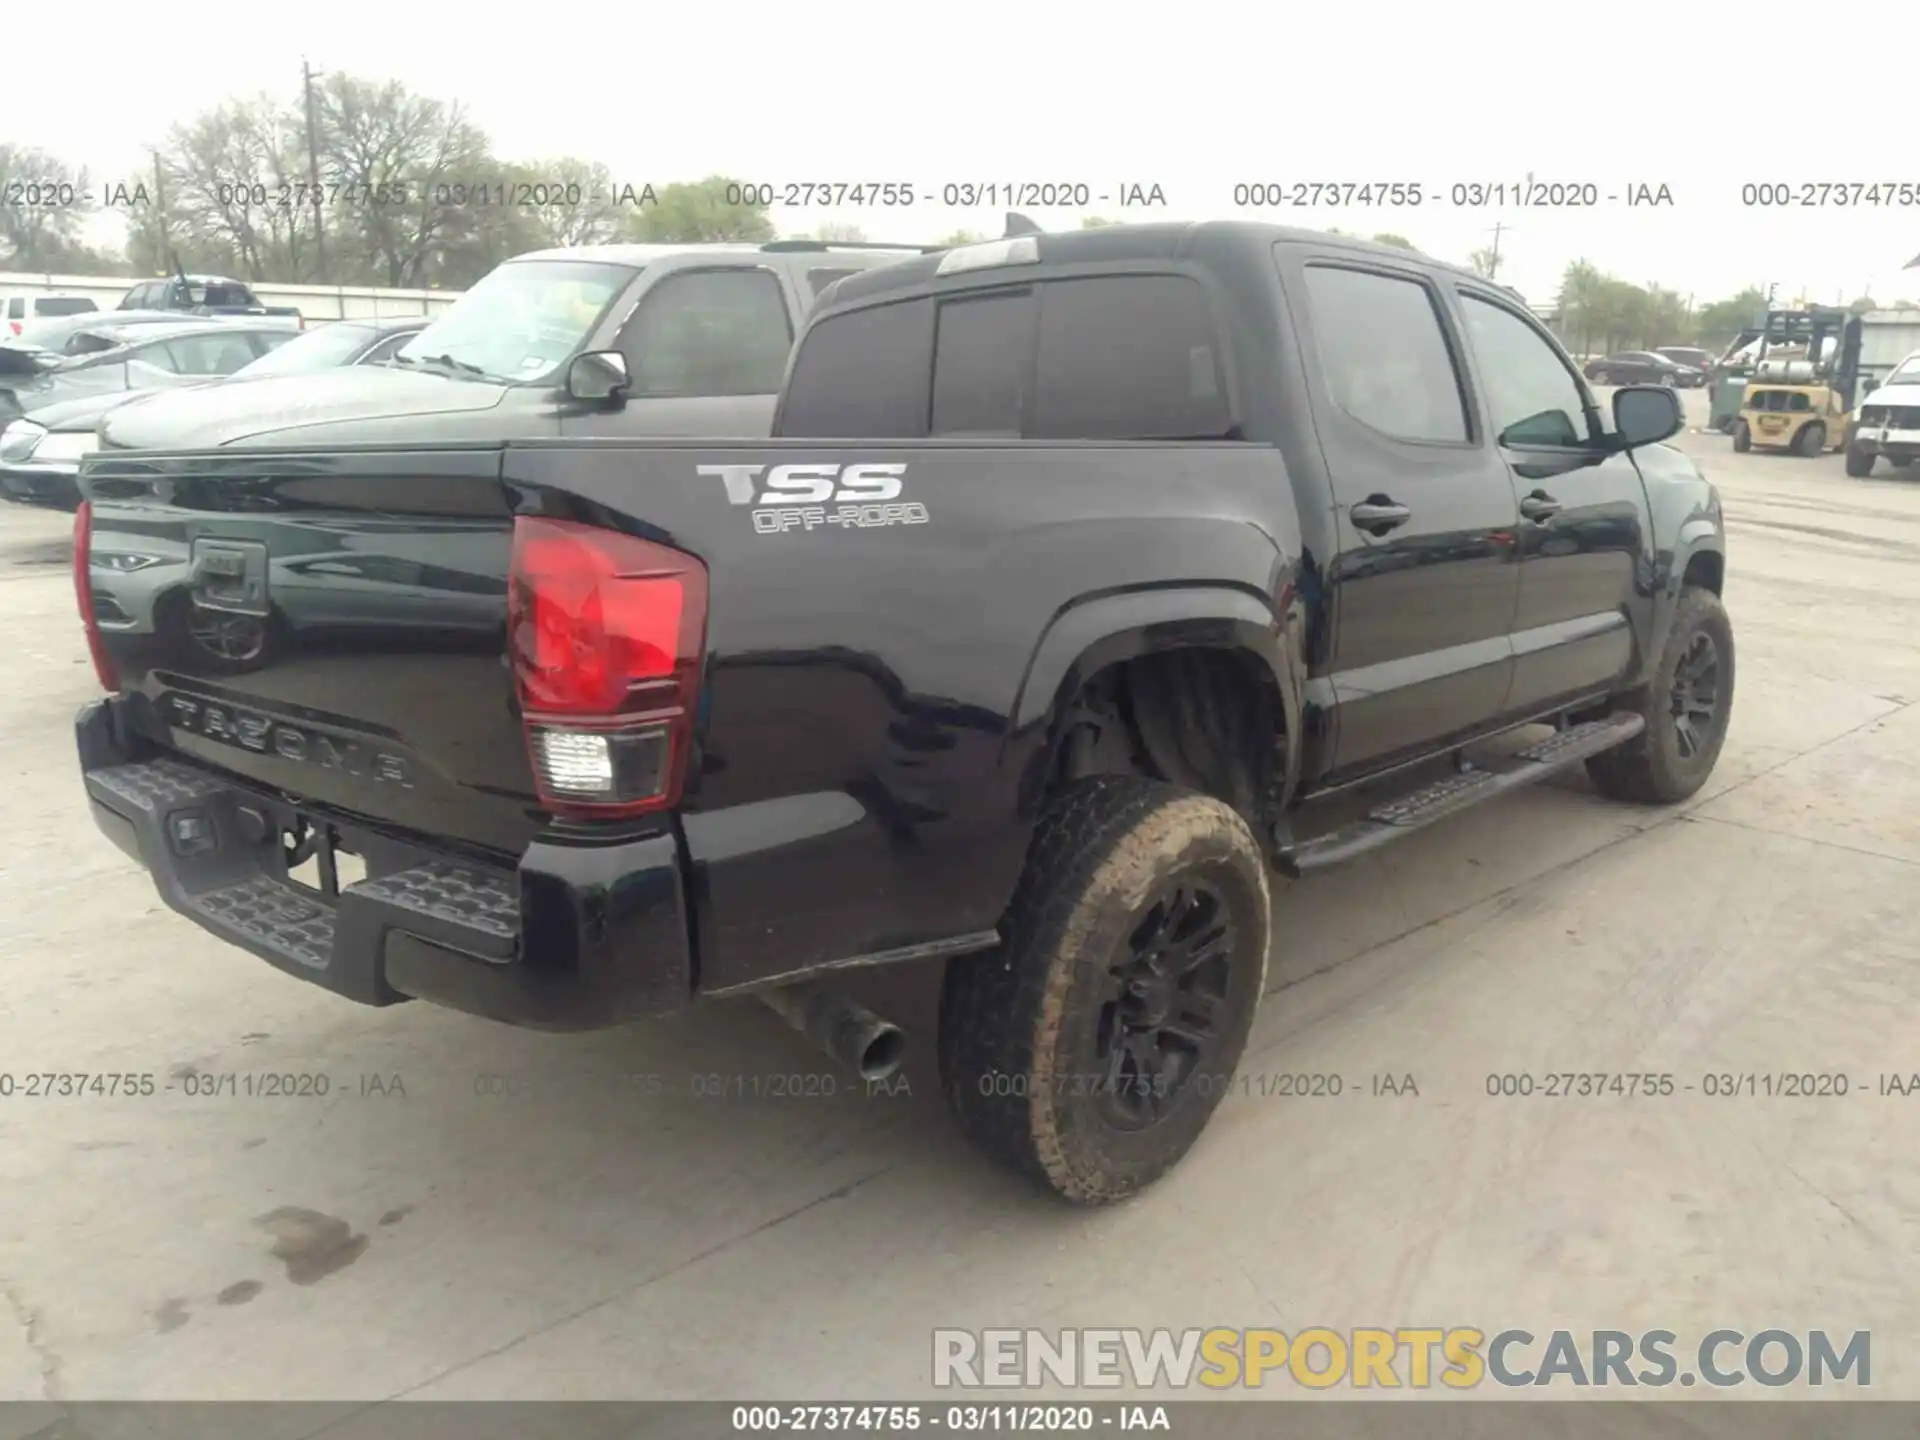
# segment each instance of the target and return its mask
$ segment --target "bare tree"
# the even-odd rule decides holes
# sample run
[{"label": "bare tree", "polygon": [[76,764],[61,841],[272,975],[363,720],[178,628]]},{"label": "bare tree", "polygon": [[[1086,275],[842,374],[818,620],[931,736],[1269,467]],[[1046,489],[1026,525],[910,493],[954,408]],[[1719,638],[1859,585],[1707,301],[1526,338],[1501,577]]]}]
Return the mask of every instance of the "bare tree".
[{"label": "bare tree", "polygon": [[436,255],[473,239],[477,230],[499,219],[483,212],[511,209],[515,195],[489,159],[486,138],[457,105],[411,94],[397,82],[376,83],[337,73],[328,76],[317,106],[322,182],[327,187],[337,248],[358,261],[357,269],[377,283],[392,287],[418,287],[426,284]]},{"label": "bare tree", "polygon": [[0,235],[0,265],[24,271],[61,271],[99,259],[83,241],[85,222],[96,209],[86,169],[75,170],[62,160],[36,149],[0,143]]},{"label": "bare tree", "polygon": [[[157,184],[165,191],[164,223],[173,250],[191,250],[205,262],[253,280],[302,278],[314,227],[306,191],[299,137],[291,114],[269,96],[227,103],[175,129],[161,155]],[[161,255],[161,267],[172,267],[173,256]]]}]

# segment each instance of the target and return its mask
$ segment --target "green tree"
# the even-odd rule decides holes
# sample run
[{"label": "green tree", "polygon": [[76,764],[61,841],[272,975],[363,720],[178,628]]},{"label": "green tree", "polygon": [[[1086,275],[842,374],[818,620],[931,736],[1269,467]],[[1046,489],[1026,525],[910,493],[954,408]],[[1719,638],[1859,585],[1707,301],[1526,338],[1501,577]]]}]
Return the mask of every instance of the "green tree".
[{"label": "green tree", "polygon": [[682,244],[731,241],[764,243],[775,238],[775,229],[764,208],[729,199],[728,189],[740,183],[719,174],[696,182],[664,185],[657,192],[658,204],[638,211],[628,222],[628,237],[639,241]]},{"label": "green tree", "polygon": [[525,212],[518,219],[532,242],[524,248],[549,248],[606,243],[619,237],[632,205],[605,165],[572,157],[502,166],[502,180],[518,188],[506,197],[530,203],[507,207]]},{"label": "green tree", "polygon": [[1371,238],[1376,243],[1417,252],[1418,248],[1411,241],[1400,235],[1389,232],[1374,233]]},{"label": "green tree", "polygon": [[820,226],[812,237],[826,243],[864,243],[869,238],[859,226],[848,223],[829,222]]},{"label": "green tree", "polygon": [[953,232],[938,243],[945,247],[954,247],[982,243],[987,237],[964,228]]},{"label": "green tree", "polygon": [[1110,218],[1097,216],[1087,216],[1082,219],[1080,228],[1084,230],[1113,227],[1123,223]]},{"label": "green tree", "polygon": [[1847,308],[1853,315],[1862,315],[1881,307],[1869,296],[1863,296],[1854,300]]},{"label": "green tree", "polygon": [[1694,318],[1694,332],[1698,343],[1712,349],[1730,342],[1741,330],[1757,323],[1769,307],[1765,292],[1756,286],[1749,286],[1732,297],[1706,305],[1696,312]]}]

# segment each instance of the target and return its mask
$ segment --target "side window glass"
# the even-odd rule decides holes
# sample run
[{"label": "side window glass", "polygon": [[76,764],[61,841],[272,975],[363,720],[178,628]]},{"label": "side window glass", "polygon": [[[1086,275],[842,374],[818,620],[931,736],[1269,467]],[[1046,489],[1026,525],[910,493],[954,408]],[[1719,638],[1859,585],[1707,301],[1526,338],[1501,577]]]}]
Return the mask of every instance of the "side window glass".
[{"label": "side window glass", "polygon": [[388,363],[399,348],[413,337],[413,332],[403,332],[380,341],[361,356],[357,363],[363,365],[379,365]]},{"label": "side window glass", "polygon": [[1504,307],[1463,292],[1461,298],[1469,339],[1487,395],[1495,433],[1500,444],[1577,447],[1588,442],[1583,396],[1572,373],[1545,339],[1533,327]]},{"label": "side window glass", "polygon": [[132,362],[146,365],[154,369],[170,373],[179,373],[181,368],[171,347],[163,342],[143,346],[130,352],[128,359]]},{"label": "side window glass", "polygon": [[17,320],[24,317],[24,300],[19,297],[13,297],[8,304],[8,318]]},{"label": "side window glass", "polygon": [[962,298],[941,304],[937,313],[933,383],[931,433],[935,435],[1018,438],[1021,433],[1033,356],[1038,304],[1032,290]]},{"label": "side window glass", "polygon": [[1308,300],[1333,403],[1350,416],[1387,436],[1410,441],[1463,443],[1468,437],[1465,406],[1455,366],[1432,296],[1425,285],[1415,280],[1315,263],[1306,269]]},{"label": "side window glass", "polygon": [[628,360],[634,398],[769,395],[779,392],[793,339],[784,294],[776,277],[764,271],[738,269],[689,272],[667,276],[647,293],[623,329],[617,346]]},{"label": "side window glass", "polygon": [[1032,415],[1027,433],[1035,438],[1103,440],[1228,439],[1233,425],[1224,365],[1205,291],[1197,281],[1182,275],[1123,275],[1049,282],[1042,287]]},{"label": "side window glass", "polygon": [[929,379],[932,360],[933,318],[930,300],[891,303],[848,312],[812,325],[801,340],[777,420],[776,434],[790,437],[900,439],[921,438],[928,434]]},{"label": "side window glass", "polygon": [[[232,374],[257,357],[244,336],[239,334],[188,336],[172,341],[165,347],[152,347],[153,352],[167,349],[171,351],[174,369],[189,375],[223,376]],[[155,354],[147,353],[142,358],[157,363]]]}]

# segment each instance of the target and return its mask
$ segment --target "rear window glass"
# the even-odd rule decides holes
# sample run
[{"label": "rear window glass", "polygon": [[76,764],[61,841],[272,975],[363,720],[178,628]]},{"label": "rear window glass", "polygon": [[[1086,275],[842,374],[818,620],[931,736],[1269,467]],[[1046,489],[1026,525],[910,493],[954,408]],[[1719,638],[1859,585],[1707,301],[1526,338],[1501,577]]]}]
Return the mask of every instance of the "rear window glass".
[{"label": "rear window glass", "polygon": [[830,285],[841,279],[858,272],[851,269],[815,269],[808,271],[807,276],[811,294],[816,298]]},{"label": "rear window glass", "polygon": [[92,299],[81,297],[45,297],[36,301],[35,310],[38,315],[52,317],[94,312],[98,307]]},{"label": "rear window glass", "polygon": [[931,301],[920,300],[877,306],[828,319],[809,330],[798,351],[782,407],[777,433],[793,437],[910,439],[927,435],[932,339]]},{"label": "rear window glass", "polygon": [[1018,438],[1022,431],[1039,306],[1033,290],[981,295],[941,303],[936,328],[931,433],[935,435]]},{"label": "rear window glass", "polygon": [[1042,287],[1032,420],[1026,433],[1035,438],[1129,440],[1225,437],[1232,423],[1223,367],[1204,290],[1198,282],[1183,275],[1105,277],[1051,282]]}]

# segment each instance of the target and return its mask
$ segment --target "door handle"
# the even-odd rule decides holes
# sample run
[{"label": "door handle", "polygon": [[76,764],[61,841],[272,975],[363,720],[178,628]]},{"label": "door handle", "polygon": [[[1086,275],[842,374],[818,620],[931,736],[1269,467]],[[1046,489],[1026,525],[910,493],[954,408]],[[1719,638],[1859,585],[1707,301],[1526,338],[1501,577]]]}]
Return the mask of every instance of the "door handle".
[{"label": "door handle", "polygon": [[1543,521],[1550,518],[1562,509],[1561,502],[1540,490],[1536,490],[1521,500],[1519,506],[1521,514],[1526,518],[1533,521]]},{"label": "door handle", "polygon": [[1411,517],[1411,510],[1383,495],[1374,495],[1349,507],[1349,517],[1356,528],[1376,536],[1383,535],[1409,521]]}]

